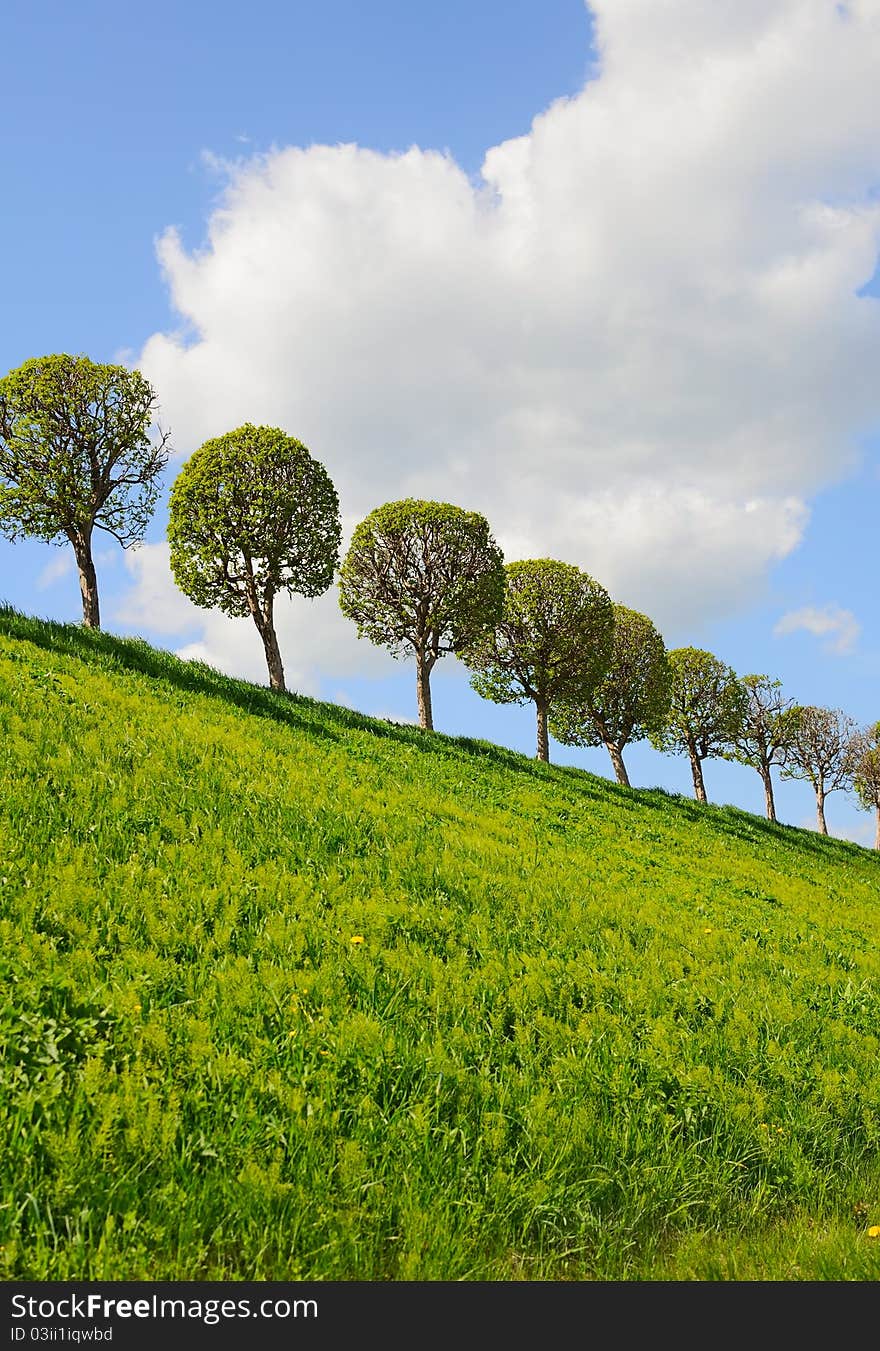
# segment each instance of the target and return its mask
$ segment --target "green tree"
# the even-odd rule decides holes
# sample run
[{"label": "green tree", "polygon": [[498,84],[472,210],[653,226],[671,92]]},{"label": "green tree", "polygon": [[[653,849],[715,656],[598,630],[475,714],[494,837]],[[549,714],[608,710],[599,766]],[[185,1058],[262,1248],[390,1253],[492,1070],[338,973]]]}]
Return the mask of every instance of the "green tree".
[{"label": "green tree", "polygon": [[794,701],[783,696],[781,682],[760,674],[751,674],[743,677],[740,682],[746,694],[745,710],[741,728],[733,740],[728,754],[729,758],[754,769],[759,773],[764,787],[766,813],[769,820],[777,821],[772,776],[773,765],[783,767],[788,763],[796,724]]},{"label": "green tree", "polygon": [[284,671],[274,623],[274,600],[281,591],[313,598],[329,589],[338,562],[341,533],[337,492],[326,471],[302,443],[276,427],[245,425],[202,444],[183,466],[170,491],[168,532],[171,568],[178,586],[195,604],[237,617],[251,616],[263,643],[272,689],[285,690]]},{"label": "green tree", "polygon": [[873,810],[876,814],[876,827],[875,848],[880,851],[880,721],[860,734],[856,741],[854,762],[853,785],[860,805],[869,811]]},{"label": "green tree", "polygon": [[630,783],[623,757],[623,750],[629,742],[643,739],[662,726],[671,699],[671,670],[662,636],[648,617],[621,605],[613,605],[614,625],[610,668],[594,690],[574,703],[555,702],[551,710],[549,727],[552,734],[562,744],[578,746],[606,746],[618,781],[629,788]]},{"label": "green tree", "polygon": [[668,654],[673,678],[669,712],[661,728],[651,734],[650,739],[659,750],[675,753],[686,753],[690,760],[695,797],[700,803],[708,802],[701,764],[708,757],[723,756],[740,732],[746,708],[746,694],[732,669],[708,651],[686,647],[673,650]]},{"label": "green tree", "polygon": [[503,611],[498,624],[462,653],[462,659],[472,672],[471,685],[483,697],[498,703],[535,703],[537,720],[537,758],[549,761],[548,719],[550,707],[557,702],[586,700],[606,673],[611,659],[614,622],[613,604],[606,590],[593,578],[575,566],[549,559],[516,561],[507,565]]},{"label": "green tree", "polygon": [[421,728],[433,729],[430,677],[435,664],[446,653],[457,653],[497,620],[501,608],[504,584],[503,554],[491,535],[485,516],[448,503],[408,499],[387,503],[375,509],[357,526],[340,572],[340,605],[343,613],[357,624],[359,635],[389,648],[395,658],[411,651],[415,657],[418,711]]},{"label": "green tree", "polygon": [[795,706],[793,713],[793,729],[788,761],[782,772],[782,778],[808,781],[815,791],[817,808],[817,830],[824,835],[828,834],[825,813],[825,801],[828,793],[852,788],[856,757],[858,728],[854,720],[840,710],[813,706]]},{"label": "green tree", "polygon": [[158,480],[168,458],[168,432],[151,441],[149,431],[156,417],[156,397],[142,373],[117,365],[98,364],[81,355],[56,354],[29,360],[0,379],[0,531],[10,538],[33,537],[53,544],[71,543],[79,572],[84,625],[100,628],[99,594],[92,550],[93,531],[106,532],[125,549],[141,541],[158,497]]}]

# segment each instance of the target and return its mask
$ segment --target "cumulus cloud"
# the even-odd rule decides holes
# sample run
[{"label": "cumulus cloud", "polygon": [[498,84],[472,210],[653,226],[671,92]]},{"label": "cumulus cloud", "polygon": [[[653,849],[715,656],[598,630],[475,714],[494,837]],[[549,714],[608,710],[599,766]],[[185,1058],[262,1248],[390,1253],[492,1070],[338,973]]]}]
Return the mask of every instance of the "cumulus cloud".
[{"label": "cumulus cloud", "polygon": [[[876,825],[871,819],[855,824],[851,824],[841,828],[830,830],[831,834],[837,838],[848,840],[867,848],[873,848],[876,836]],[[810,825],[815,824],[811,821]]]},{"label": "cumulus cloud", "polygon": [[[125,554],[125,562],[134,585],[115,605],[112,618],[136,630],[148,630],[177,639],[176,654],[184,659],[197,659],[233,675],[267,684],[266,660],[256,626],[248,619],[232,619],[215,610],[207,611],[197,608],[177,588],[170,570],[167,543],[143,544]],[[322,674],[327,673],[381,676],[397,669],[394,660],[365,640],[358,639],[355,626],[340,614],[335,588],[315,599],[279,595],[276,604],[275,620],[288,687],[317,696],[322,693]]]},{"label": "cumulus cloud", "polygon": [[138,362],[156,387],[179,454],[246,420],[281,425],[304,441],[328,469],[353,520],[384,500],[409,495],[438,497],[486,512],[508,557],[549,554],[582,565],[625,602],[641,606],[672,631],[748,602],[772,563],[797,546],[808,523],[808,498],[853,463],[858,436],[880,416],[878,301],[857,293],[874,271],[880,235],[880,142],[876,135],[876,74],[880,64],[880,0],[713,0],[594,0],[599,67],[582,91],[538,114],[528,134],[489,149],[476,184],[448,155],[418,148],[387,155],[350,144],[283,148],[232,163],[203,248],[189,252],[173,229],[161,238],[158,254],[181,327],[149,338]]},{"label": "cumulus cloud", "polygon": [[617,599],[651,613],[657,624],[675,638],[701,623],[708,610],[735,609],[743,594],[759,586],[768,561],[783,557],[799,542],[807,517],[806,507],[798,498],[737,500],[714,497],[696,488],[654,486],[632,491],[619,501],[611,489],[583,501],[573,511],[572,524],[581,542],[579,562],[608,585]]},{"label": "cumulus cloud", "polygon": [[[69,547],[65,544],[60,551],[45,564],[38,576],[36,584],[39,590],[48,590],[59,582],[75,575],[77,571],[75,557]],[[93,554],[94,563],[103,569],[112,568],[117,564],[119,551],[115,547],[111,549],[96,549]]]},{"label": "cumulus cloud", "polygon": [[75,561],[70,551],[66,550],[49,560],[42,569],[37,580],[37,587],[41,590],[49,589],[59,581],[68,577],[75,573]]},{"label": "cumulus cloud", "polygon": [[[860,820],[851,818],[845,825],[835,825],[832,821],[828,821],[828,829],[831,837],[852,842],[868,848],[873,846],[876,828],[874,823],[871,819]],[[816,813],[805,813],[795,824],[804,830],[816,830]],[[841,799],[837,799],[838,806]]]},{"label": "cumulus cloud", "polygon": [[781,636],[803,631],[825,640],[822,645],[825,651],[837,655],[846,655],[853,651],[861,632],[861,625],[852,612],[829,604],[825,608],[807,607],[784,614],[773,628],[774,635]]}]

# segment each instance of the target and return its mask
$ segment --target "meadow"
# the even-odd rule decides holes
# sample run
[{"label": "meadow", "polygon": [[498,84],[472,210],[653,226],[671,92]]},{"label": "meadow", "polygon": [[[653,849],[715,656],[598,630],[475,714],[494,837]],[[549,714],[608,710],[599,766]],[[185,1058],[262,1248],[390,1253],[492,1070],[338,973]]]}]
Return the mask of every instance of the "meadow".
[{"label": "meadow", "polygon": [[878,1280],[880,1272],[880,1019],[880,857],[858,846],[654,790],[628,790],[579,770],[542,764],[488,743],[422,732],[228,678],[133,640],[0,612],[0,1279],[575,1280]]}]

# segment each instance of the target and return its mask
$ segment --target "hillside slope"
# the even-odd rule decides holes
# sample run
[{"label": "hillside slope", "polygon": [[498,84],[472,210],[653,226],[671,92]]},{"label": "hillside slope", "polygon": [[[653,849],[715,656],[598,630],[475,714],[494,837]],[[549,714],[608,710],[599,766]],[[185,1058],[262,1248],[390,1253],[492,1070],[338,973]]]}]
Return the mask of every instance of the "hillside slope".
[{"label": "hillside slope", "polygon": [[880,1278],[880,1171],[880,857],[856,846],[654,791],[630,791],[578,770],[543,765],[495,746],[394,726],[336,707],[238,682],[135,642],[25,618],[0,610],[0,1077],[0,1276],[39,1279],[633,1279],[729,1277]]}]

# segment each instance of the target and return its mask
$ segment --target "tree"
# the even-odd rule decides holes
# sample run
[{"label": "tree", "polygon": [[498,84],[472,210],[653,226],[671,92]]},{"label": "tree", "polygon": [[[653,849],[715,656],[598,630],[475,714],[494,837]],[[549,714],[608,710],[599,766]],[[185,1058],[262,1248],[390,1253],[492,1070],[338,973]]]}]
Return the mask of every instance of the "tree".
[{"label": "tree", "polygon": [[733,670],[708,651],[686,647],[672,650],[669,657],[672,674],[672,689],[669,710],[661,728],[650,735],[651,742],[660,750],[687,754],[690,760],[695,796],[700,803],[707,803],[701,762],[712,756],[721,756],[740,733],[745,712],[746,695]]},{"label": "tree", "polygon": [[357,526],[340,573],[340,607],[357,624],[359,635],[389,648],[395,658],[411,650],[415,658],[419,721],[422,728],[433,729],[430,675],[442,655],[459,651],[495,622],[501,610],[504,584],[503,555],[491,535],[486,517],[448,503],[407,499],[378,506]]},{"label": "tree", "polygon": [[285,690],[284,671],[274,623],[274,601],[280,591],[314,597],[329,589],[338,561],[341,532],[337,493],[326,471],[302,443],[276,427],[245,425],[204,443],[183,466],[170,491],[168,532],[171,568],[179,588],[201,608],[217,607],[233,617],[251,616],[263,643],[272,689]]},{"label": "tree", "polygon": [[858,800],[865,810],[874,810],[876,814],[876,827],[875,848],[880,851],[880,721],[864,731],[857,739],[855,747],[853,784]]},{"label": "tree", "polygon": [[793,710],[795,701],[783,697],[781,682],[765,675],[751,674],[742,678],[741,683],[746,695],[745,711],[742,725],[729,750],[729,758],[757,770],[764,786],[767,819],[777,821],[771,770],[773,766],[783,767],[788,763],[796,720]]},{"label": "tree", "polygon": [[552,703],[586,700],[605,674],[611,661],[614,620],[613,604],[606,590],[593,578],[575,566],[548,559],[516,561],[505,566],[506,582],[503,609],[499,622],[462,653],[462,659],[472,672],[471,685],[481,696],[499,703],[535,702],[537,718],[537,759],[549,761],[548,715]]},{"label": "tree", "polygon": [[595,689],[575,703],[555,702],[550,715],[550,732],[562,744],[580,746],[605,746],[609,753],[618,782],[628,788],[630,784],[622,751],[629,742],[643,739],[660,728],[668,711],[671,694],[671,671],[663,639],[649,618],[621,605],[613,605],[614,625],[610,668]]},{"label": "tree", "polygon": [[0,380],[0,531],[12,539],[31,537],[55,544],[71,543],[79,571],[84,625],[100,628],[99,596],[91,541],[95,529],[111,535],[125,549],[141,541],[157,500],[159,478],[168,458],[168,432],[151,441],[148,431],[155,420],[157,398],[141,372],[118,365],[96,364],[86,357],[57,354],[28,360]]},{"label": "tree", "polygon": [[824,835],[828,834],[824,810],[825,798],[830,791],[851,789],[856,756],[858,728],[854,720],[840,710],[811,706],[796,706],[793,712],[793,730],[788,762],[782,773],[783,778],[805,780],[811,783],[816,796],[817,808],[817,830]]}]

